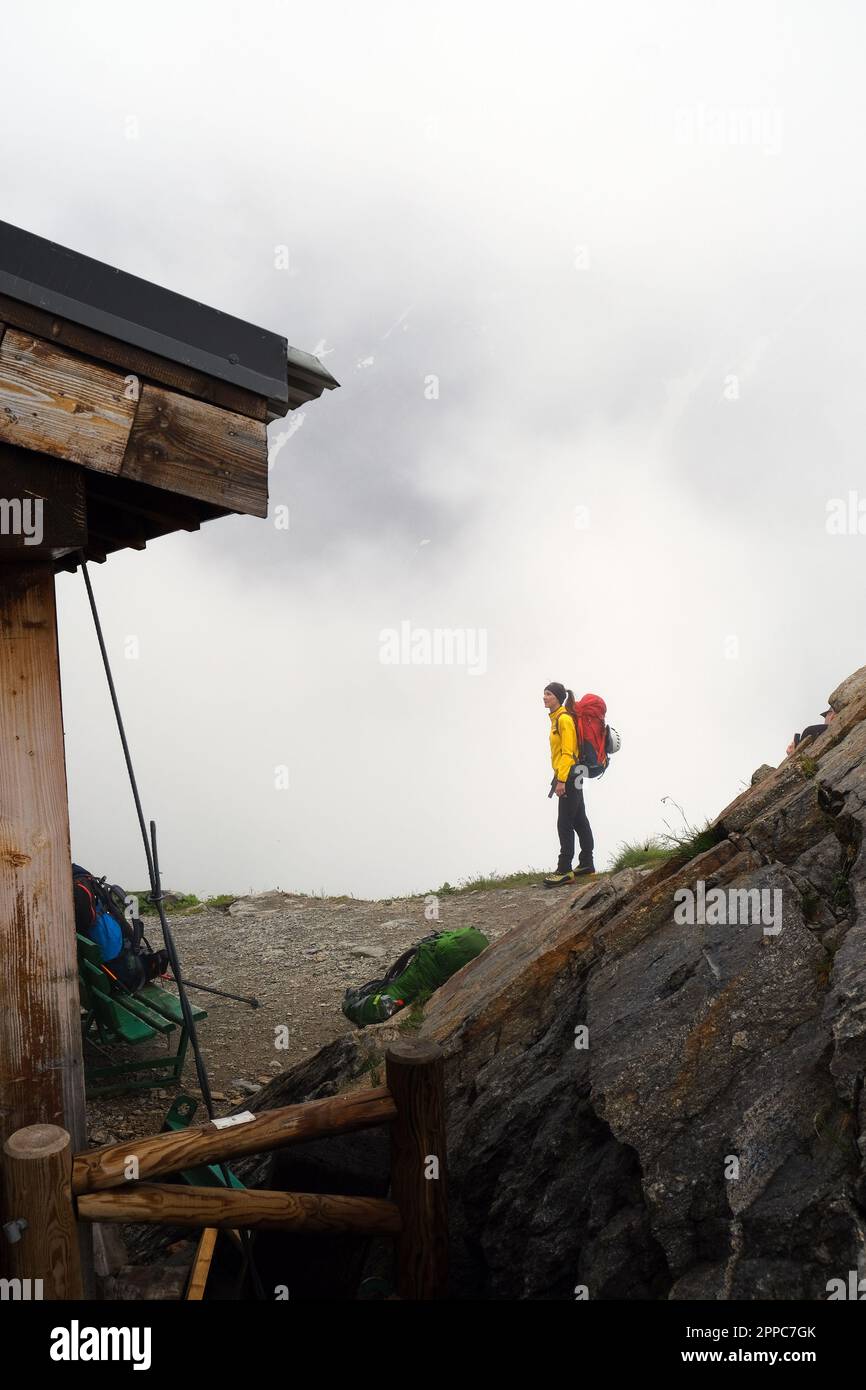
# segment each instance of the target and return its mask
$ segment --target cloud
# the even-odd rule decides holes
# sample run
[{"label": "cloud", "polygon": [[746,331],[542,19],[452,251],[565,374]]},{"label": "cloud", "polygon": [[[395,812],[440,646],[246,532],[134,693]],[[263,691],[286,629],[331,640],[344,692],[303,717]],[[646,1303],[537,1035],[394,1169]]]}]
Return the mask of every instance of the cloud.
[{"label": "cloud", "polygon": [[[475,872],[554,863],[542,684],[553,677],[606,696],[624,748],[589,801],[602,861],[619,840],[658,831],[669,794],[695,819],[716,811],[820,709],[829,688],[862,661],[864,537],[826,534],[826,500],[863,484],[860,260],[865,218],[849,168],[849,136],[863,124],[858,69],[864,18],[852,6],[837,12],[832,37],[812,8],[727,6],[718,14],[671,1],[601,11],[542,2],[530,27],[520,6],[419,9],[389,3],[289,14],[283,5],[151,7],[149,25],[108,5],[57,13],[50,27],[23,10],[7,20],[8,51],[37,51],[45,100],[34,101],[25,67],[5,75],[8,106],[29,111],[26,128],[0,134],[8,219],[284,334],[295,346],[323,353],[342,387],[272,428],[271,502],[288,509],[290,527],[235,517],[112,559],[95,573],[149,811],[158,814],[171,886],[211,891],[280,886],[368,894],[425,888]],[[74,847],[86,864],[140,887],[140,856],[78,579],[58,580]],[[455,665],[389,666],[380,661],[380,633],[401,625],[486,635],[486,674]],[[138,662],[122,656],[126,633],[142,639]],[[276,790],[273,769],[286,765],[289,790]]]}]

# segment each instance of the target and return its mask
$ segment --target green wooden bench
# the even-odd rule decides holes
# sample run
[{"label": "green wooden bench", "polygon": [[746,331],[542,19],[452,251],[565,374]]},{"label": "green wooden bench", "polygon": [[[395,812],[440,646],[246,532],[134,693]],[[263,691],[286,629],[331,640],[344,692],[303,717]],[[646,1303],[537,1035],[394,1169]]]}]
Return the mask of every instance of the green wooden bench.
[{"label": "green wooden bench", "polygon": [[[153,981],[134,994],[114,986],[101,967],[101,954],[97,944],[77,933],[79,976],[83,1037],[108,1048],[118,1044],[137,1045],[179,1030],[176,1049],[159,1056],[150,1056],[107,1065],[85,1066],[87,1096],[107,1095],[127,1090],[145,1089],[180,1082],[189,1040],[179,997]],[[193,1021],[197,1022],[208,1017],[205,1010],[191,1005]]]}]

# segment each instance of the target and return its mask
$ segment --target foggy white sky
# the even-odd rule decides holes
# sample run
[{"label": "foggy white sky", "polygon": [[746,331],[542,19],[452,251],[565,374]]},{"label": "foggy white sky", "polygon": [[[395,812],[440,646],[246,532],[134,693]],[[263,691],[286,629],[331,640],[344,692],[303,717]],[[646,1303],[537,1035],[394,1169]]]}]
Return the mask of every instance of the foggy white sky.
[{"label": "foggy white sky", "polygon": [[[793,731],[816,719],[832,686],[864,662],[866,533],[827,534],[827,501],[855,492],[866,508],[862,17],[856,4],[416,4],[264,4],[150,4],[145,12],[116,4],[48,5],[3,16],[2,218],[284,334],[294,346],[319,351],[343,388],[308,406],[271,472],[271,506],[289,506],[289,531],[256,519],[228,518],[91,567],[148,813],[158,818],[167,884],[200,893],[277,887],[372,896],[426,889],[482,871],[554,866],[557,849],[541,689],[551,679],[604,695],[624,748],[587,800],[602,865],[620,842],[662,829],[667,794],[696,822],[722,809],[761,761],[779,761]],[[74,857],[134,888],[146,875],[80,576],[57,580]],[[485,634],[486,669],[382,664],[379,633],[402,623]],[[275,247],[288,247],[289,270],[275,268]],[[288,790],[274,788],[274,768],[286,766]]]}]

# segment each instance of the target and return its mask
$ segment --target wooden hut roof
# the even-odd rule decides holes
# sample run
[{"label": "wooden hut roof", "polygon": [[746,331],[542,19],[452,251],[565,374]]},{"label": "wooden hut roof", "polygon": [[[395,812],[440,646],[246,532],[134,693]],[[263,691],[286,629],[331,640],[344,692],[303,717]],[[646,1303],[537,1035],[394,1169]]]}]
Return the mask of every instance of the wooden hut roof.
[{"label": "wooden hut roof", "polygon": [[0,223],[0,503],[25,496],[42,499],[47,523],[42,545],[25,548],[23,536],[9,533],[0,510],[0,557],[19,560],[50,558],[58,568],[75,568],[78,549],[97,561],[121,547],[142,548],[149,539],[232,512],[267,515],[267,422],[339,385],[314,356],[289,346],[284,338],[5,223]]}]

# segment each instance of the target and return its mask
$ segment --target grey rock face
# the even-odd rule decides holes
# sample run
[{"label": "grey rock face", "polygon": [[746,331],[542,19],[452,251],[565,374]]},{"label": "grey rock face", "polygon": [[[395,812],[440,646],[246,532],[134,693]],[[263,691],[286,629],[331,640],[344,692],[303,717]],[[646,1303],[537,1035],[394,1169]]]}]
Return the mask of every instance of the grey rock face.
[{"label": "grey rock face", "polygon": [[772,775],[775,770],[775,768],[768,764],[763,764],[754,771],[751,777],[750,783],[753,787],[759,782]]},{"label": "grey rock face", "polygon": [[[585,885],[570,903],[559,898],[513,928],[430,999],[420,1037],[439,1040],[446,1054],[452,1296],[459,1298],[572,1299],[581,1285],[592,1299],[825,1299],[829,1282],[857,1269],[866,1236],[866,863],[861,845],[866,806],[866,672],[865,667],[833,692],[837,717],[805,761],[792,757],[751,786],[714,823],[717,845],[687,864],[673,858],[647,874],[614,875]],[[257,1108],[303,1090],[339,1089],[359,1074],[365,1054],[365,1030],[296,1072],[277,1078],[254,1102]]]}]

